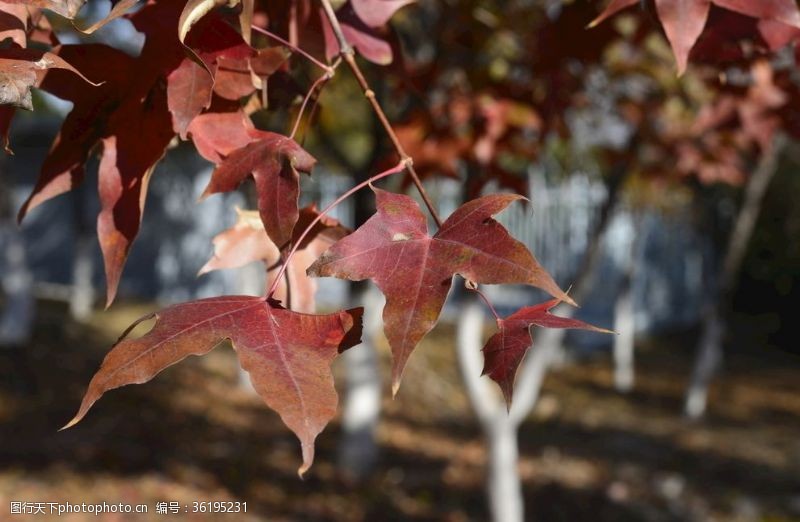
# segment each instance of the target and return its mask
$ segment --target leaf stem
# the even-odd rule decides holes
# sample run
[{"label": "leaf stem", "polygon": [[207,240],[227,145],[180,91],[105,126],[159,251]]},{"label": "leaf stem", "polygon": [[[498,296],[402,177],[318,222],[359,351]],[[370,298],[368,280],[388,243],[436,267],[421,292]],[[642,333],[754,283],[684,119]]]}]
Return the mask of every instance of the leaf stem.
[{"label": "leaf stem", "polygon": [[333,75],[333,67],[330,66],[323,63],[301,48],[291,43],[287,40],[272,32],[252,24],[251,29],[276,41],[285,46],[303,56],[327,73]]},{"label": "leaf stem", "polygon": [[501,321],[501,318],[486,295],[479,289],[478,284],[469,280],[465,280],[465,287],[470,290],[478,294],[487,306],[497,322]]},{"label": "leaf stem", "polygon": [[291,250],[283,262],[280,269],[267,293],[266,298],[268,299],[276,292],[278,285],[287,269],[290,261],[306,237],[314,227],[329,211],[356,192],[374,182],[402,171],[408,167],[408,161],[400,161],[397,165],[387,170],[375,175],[356,185],[341,195],[335,200],[323,209],[315,219],[307,226],[299,237],[295,242]]},{"label": "leaf stem", "polygon": [[341,60],[337,58],[337,61],[331,66],[329,71],[327,71],[316,80],[312,84],[305,96],[302,103],[290,135],[289,138],[293,140],[299,128],[302,120],[302,118],[309,101],[315,92],[321,91],[325,84],[333,78],[335,68],[337,67]]},{"label": "leaf stem", "polygon": [[320,0],[324,12],[330,23],[340,48],[340,54],[352,72],[359,84],[365,96],[371,105],[393,145],[402,162],[406,163],[408,172],[415,186],[438,227],[442,227],[442,221],[431,201],[413,165],[413,160],[405,151],[374,93],[355,59],[353,48],[345,37],[334,10],[329,0]]}]

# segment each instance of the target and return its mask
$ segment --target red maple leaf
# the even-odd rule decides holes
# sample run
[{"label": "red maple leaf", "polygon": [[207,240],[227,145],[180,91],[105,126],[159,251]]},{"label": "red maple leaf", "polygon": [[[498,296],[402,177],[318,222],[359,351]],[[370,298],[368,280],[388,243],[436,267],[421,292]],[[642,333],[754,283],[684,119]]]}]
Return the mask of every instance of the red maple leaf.
[{"label": "red maple leaf", "polygon": [[531,326],[537,326],[549,328],[576,329],[582,329],[608,333],[614,333],[608,330],[596,327],[575,319],[556,316],[548,312],[560,303],[560,299],[554,299],[534,306],[524,307],[506,318],[497,320],[499,331],[488,340],[483,349],[484,359],[484,367],[482,375],[487,375],[500,386],[509,408],[512,400],[514,380],[519,366],[524,356],[532,345],[532,337]]},{"label": "red maple leaf", "polygon": [[[688,62],[689,54],[706,26],[712,4],[756,19],[774,21],[794,27],[800,28],[800,12],[794,0],[655,0],[656,11],[669,41],[676,59],[679,75],[684,72]],[[594,26],[625,8],[638,4],[640,0],[612,0],[604,11],[590,25]]]},{"label": "red maple leaf", "polygon": [[98,176],[101,211],[98,217],[98,236],[104,257],[107,287],[107,305],[113,301],[123,266],[140,226],[149,177],[174,135],[167,105],[166,78],[183,60],[185,50],[178,40],[175,28],[181,4],[178,0],[166,0],[145,6],[130,18],[135,28],[145,34],[146,40],[139,57],[133,58],[118,50],[99,44],[66,45],[57,50],[57,54],[92,79],[105,82],[99,87],[88,89],[60,71],[50,71],[40,85],[44,90],[73,103],[73,108],[67,117],[43,166],[34,190],[20,211],[19,218],[43,202],[69,190],[82,180],[85,164],[91,152],[98,144],[103,144]]},{"label": "red maple leaf", "polygon": [[250,375],[254,388],[268,406],[280,414],[283,421],[300,439],[303,458],[300,475],[310,467],[314,456],[314,440],[335,414],[338,400],[330,367],[336,355],[360,342],[362,308],[325,315],[307,315],[284,309],[277,302],[250,296],[226,296],[178,304],[142,318],[129,327],[128,333],[138,324],[155,316],[157,322],[148,333],[136,339],[121,339],[106,356],[100,368],[93,377],[76,415],[64,428],[71,427],[80,421],[92,406],[105,392],[126,385],[147,382],[164,369],[191,355],[204,355],[226,339],[231,341],[242,367]]},{"label": "red maple leaf", "polygon": [[213,173],[203,197],[213,194],[235,190],[246,178],[252,177],[256,186],[259,212],[267,234],[274,243],[283,247],[290,239],[299,215],[298,203],[299,193],[299,172],[309,173],[317,161],[292,139],[276,133],[255,130],[248,134],[255,140],[232,152],[224,159]]},{"label": "red maple leaf", "polygon": [[383,314],[386,335],[393,351],[393,391],[397,391],[404,367],[411,353],[419,342],[435,325],[450,288],[455,273],[471,281],[488,284],[519,283],[534,285],[563,300],[573,302],[555,283],[524,245],[510,236],[503,226],[490,217],[522,197],[509,194],[488,195],[471,201],[463,205],[452,214],[433,237],[429,236],[425,217],[416,203],[409,196],[373,189],[377,199],[377,213],[353,233],[338,242],[321,256],[307,271],[311,276],[331,276],[353,280],[373,279],[387,298]]}]

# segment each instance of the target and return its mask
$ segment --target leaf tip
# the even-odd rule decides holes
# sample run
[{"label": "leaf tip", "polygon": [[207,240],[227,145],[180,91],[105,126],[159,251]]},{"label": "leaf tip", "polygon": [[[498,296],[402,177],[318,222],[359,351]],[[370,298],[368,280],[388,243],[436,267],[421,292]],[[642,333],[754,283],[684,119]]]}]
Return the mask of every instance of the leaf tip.
[{"label": "leaf tip", "polygon": [[300,480],[304,480],[304,476],[310,467],[310,464],[308,464],[304,462],[298,469],[297,473]]},{"label": "leaf tip", "polygon": [[79,412],[67,423],[56,431],[60,432],[63,431],[72,427],[76,425],[82,418],[82,414],[81,416]]}]

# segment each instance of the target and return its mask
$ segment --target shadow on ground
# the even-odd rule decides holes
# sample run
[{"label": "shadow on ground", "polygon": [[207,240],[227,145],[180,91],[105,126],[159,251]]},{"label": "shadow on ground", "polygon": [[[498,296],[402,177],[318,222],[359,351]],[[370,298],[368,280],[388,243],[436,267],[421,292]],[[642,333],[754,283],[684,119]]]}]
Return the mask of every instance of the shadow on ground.
[{"label": "shadow on ground", "polygon": [[[57,306],[46,306],[40,315],[34,340],[28,346],[0,352],[0,508],[7,514],[10,501],[146,503],[149,515],[131,515],[121,520],[312,520],[316,521],[487,520],[483,491],[485,457],[480,430],[473,422],[460,389],[446,327],[438,329],[414,357],[398,400],[386,402],[386,416],[379,430],[381,457],[377,472],[366,482],[354,485],[340,476],[334,466],[339,427],[334,424],[319,437],[316,463],[304,480],[298,480],[299,448],[295,439],[240,381],[230,347],[220,346],[205,358],[191,358],[167,370],[149,384],[115,390],[102,399],[79,426],[62,432],[55,431],[73,415],[86,385],[117,333],[147,307],[128,307],[102,314],[85,326],[62,320],[66,312]],[[530,520],[569,521],[800,520],[800,384],[793,376],[798,361],[759,362],[757,369],[745,360],[734,362],[713,395],[714,407],[707,422],[687,424],[679,415],[683,375],[688,362],[679,350],[650,349],[641,356],[638,387],[627,397],[612,391],[607,359],[602,358],[556,372],[549,378],[540,405],[519,433],[526,504]],[[175,501],[191,509],[192,501],[247,501],[247,514],[215,516],[183,512],[167,516],[153,513],[157,501]],[[87,515],[39,516],[30,519],[86,520]],[[91,517],[95,520],[120,520],[116,517]]]}]

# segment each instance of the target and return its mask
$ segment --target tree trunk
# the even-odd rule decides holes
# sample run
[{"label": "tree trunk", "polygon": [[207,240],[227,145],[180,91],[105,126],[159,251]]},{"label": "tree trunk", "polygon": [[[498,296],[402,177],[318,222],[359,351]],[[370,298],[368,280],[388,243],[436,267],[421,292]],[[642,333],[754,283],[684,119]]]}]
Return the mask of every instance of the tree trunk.
[{"label": "tree trunk", "polygon": [[780,156],[787,143],[786,137],[779,135],[774,138],[771,148],[765,151],[758,165],[748,180],[744,190],[743,201],[730,235],[718,281],[716,296],[704,315],[702,329],[691,379],[687,391],[685,402],[685,414],[689,417],[695,419],[702,417],[706,410],[708,393],[711,382],[721,366],[724,355],[722,343],[726,327],[725,316],[736,285],[736,279],[756,225],[767,190],[777,170]]},{"label": "tree trunk", "polygon": [[[458,320],[456,345],[459,366],[471,405],[479,420],[488,444],[489,468],[487,487],[490,511],[495,522],[521,522],[524,518],[524,503],[518,468],[518,452],[517,435],[519,426],[535,406],[548,369],[561,350],[565,329],[537,329],[534,334],[534,346],[524,359],[515,383],[515,399],[509,412],[500,395],[486,379],[481,379],[482,363],[481,351],[482,347],[484,316],[478,303],[471,298],[463,304]],[[600,257],[603,238],[616,208],[621,187],[628,174],[625,162],[615,166],[608,187],[608,195],[590,235],[590,241],[571,294],[576,301],[580,301],[588,292],[591,280],[591,274]],[[573,307],[560,307],[562,315],[570,317],[575,313]]]},{"label": "tree trunk", "polygon": [[[2,267],[2,276],[0,280],[0,287],[5,301],[0,318],[0,345],[9,346],[18,346],[26,343],[31,335],[35,311],[35,302],[33,294],[33,277],[27,263],[25,243],[13,216],[12,200],[10,188],[6,185],[8,179],[0,180],[0,241],[4,246],[0,263]],[[0,157],[0,163],[4,160]]]},{"label": "tree trunk", "polygon": [[25,344],[30,338],[33,322],[35,307],[33,295],[33,278],[27,265],[25,247],[21,234],[13,222],[7,221],[2,228],[3,242],[5,246],[3,254],[3,274],[0,283],[5,302],[0,319],[0,345],[9,346],[17,346]]},{"label": "tree trunk", "polygon": [[371,286],[362,285],[355,300],[364,307],[362,344],[345,352],[343,356],[346,375],[346,386],[342,410],[342,431],[338,451],[338,466],[345,478],[357,482],[366,478],[373,470],[378,458],[378,448],[375,438],[375,432],[380,415],[382,390],[376,345],[376,340],[380,334],[382,325],[381,312],[383,308],[383,297],[377,289]]},{"label": "tree trunk", "polygon": [[83,214],[87,199],[87,189],[85,185],[81,185],[73,190],[71,195],[73,208],[73,219],[75,239],[75,249],[73,254],[72,287],[69,299],[69,308],[71,317],[75,320],[82,322],[88,320],[95,304],[96,294],[94,284],[95,256],[95,235],[93,227],[88,223],[87,217]]},{"label": "tree trunk", "polygon": [[628,392],[633,388],[635,376],[634,369],[635,325],[635,308],[633,288],[635,277],[642,227],[642,216],[632,211],[629,215],[631,222],[632,233],[628,248],[628,256],[623,267],[622,278],[614,309],[614,329],[617,334],[614,339],[613,348],[614,372],[614,383],[617,391],[623,393]]},{"label": "tree trunk", "polygon": [[70,315],[74,319],[82,322],[87,320],[91,315],[95,300],[95,292],[93,280],[94,268],[94,237],[79,230],[76,238],[72,276],[72,289],[69,302]]},{"label": "tree trunk", "polygon": [[[530,412],[535,405],[548,368],[557,358],[562,349],[567,330],[561,329],[536,329],[534,333],[534,347],[522,362],[516,381],[515,403],[512,407],[511,414],[519,417],[521,422]],[[619,192],[628,174],[626,164],[617,167],[608,188],[608,194],[599,216],[590,234],[586,253],[581,263],[573,286],[570,293],[571,297],[579,303],[585,298],[591,287],[593,272],[601,257],[603,242],[609,225],[616,210],[619,200]],[[558,306],[557,312],[560,316],[571,318],[577,309],[563,304]]]},{"label": "tree trunk", "polygon": [[458,320],[456,342],[459,366],[468,396],[482,428],[488,447],[488,470],[486,486],[491,516],[494,522],[522,522],[524,518],[524,502],[518,468],[517,422],[507,412],[504,403],[491,383],[481,377],[482,365],[481,349],[483,336],[484,316],[481,306],[475,299],[469,296],[463,305]]},{"label": "tree trunk", "polygon": [[485,427],[489,450],[489,463],[488,492],[492,519],[496,522],[524,522],[524,500],[518,468],[518,426],[507,419],[498,418],[498,422],[492,424]]},{"label": "tree trunk", "polygon": [[632,288],[630,278],[626,276],[626,280],[616,300],[614,311],[614,329],[618,335],[614,338],[613,348],[614,370],[614,384],[617,391],[622,393],[629,392],[634,386],[634,363],[635,313]]}]

